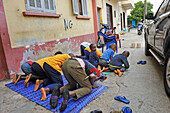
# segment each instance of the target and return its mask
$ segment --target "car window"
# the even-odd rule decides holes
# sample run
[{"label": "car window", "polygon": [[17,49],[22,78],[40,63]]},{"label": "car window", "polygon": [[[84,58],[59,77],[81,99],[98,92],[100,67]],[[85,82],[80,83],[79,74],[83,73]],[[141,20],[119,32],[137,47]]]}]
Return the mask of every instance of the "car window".
[{"label": "car window", "polygon": [[169,18],[168,17],[164,19],[159,23],[160,24],[156,27],[160,30],[163,31],[163,28],[165,24],[170,24],[168,22]]},{"label": "car window", "polygon": [[165,14],[165,11],[169,2],[169,0],[165,0],[164,2],[157,13],[156,17],[157,17],[163,14],[164,12]]},{"label": "car window", "polygon": [[167,7],[167,8],[165,12],[166,12],[170,11],[170,0]]}]

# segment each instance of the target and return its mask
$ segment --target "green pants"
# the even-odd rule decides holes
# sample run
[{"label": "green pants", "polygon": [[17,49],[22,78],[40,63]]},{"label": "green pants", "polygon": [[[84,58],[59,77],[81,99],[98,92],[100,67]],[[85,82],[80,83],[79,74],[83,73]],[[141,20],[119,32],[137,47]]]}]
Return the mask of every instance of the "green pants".
[{"label": "green pants", "polygon": [[[62,70],[65,77],[69,83],[66,85],[62,87],[62,88],[75,91],[76,95],[77,96],[72,98],[77,99],[78,99],[90,93],[91,93],[92,89],[92,86],[89,80],[90,79],[84,79],[88,76],[87,75],[80,65],[78,61],[76,60],[68,60],[64,62],[62,66]],[[81,87],[82,88],[77,89],[76,90],[77,82]]]}]

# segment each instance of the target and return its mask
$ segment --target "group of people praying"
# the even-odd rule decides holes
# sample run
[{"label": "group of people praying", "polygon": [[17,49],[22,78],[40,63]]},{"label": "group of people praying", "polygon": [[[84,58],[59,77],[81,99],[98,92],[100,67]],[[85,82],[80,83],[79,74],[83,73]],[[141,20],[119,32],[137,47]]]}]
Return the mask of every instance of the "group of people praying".
[{"label": "group of people praying", "polygon": [[[76,100],[92,92],[92,88],[96,88],[100,86],[94,85],[95,80],[101,75],[99,74],[103,72],[104,71],[112,71],[116,73],[120,76],[122,75],[125,70],[129,68],[129,64],[127,60],[128,55],[129,57],[129,52],[125,50],[122,54],[118,54],[114,56],[116,49],[117,51],[117,47],[115,44],[111,44],[110,47],[103,54],[96,49],[96,45],[92,44],[84,43],[86,45],[85,47],[82,43],[80,47],[81,51],[81,56],[75,55],[73,53],[65,54],[59,51],[54,54],[54,55],[40,59],[36,61],[28,61],[22,64],[21,67],[22,71],[26,74],[22,75],[15,74],[13,78],[13,83],[17,85],[17,82],[21,80],[25,80],[24,83],[26,87],[29,87],[29,83],[30,81],[34,83],[35,83],[34,91],[40,90],[42,94],[42,96],[41,101],[45,101],[47,98],[48,93],[52,93],[50,100],[50,104],[52,108],[56,108],[57,106],[60,95],[62,95],[64,99],[61,106],[60,110],[61,112],[65,110],[67,108],[68,100],[72,97]],[[64,85],[63,86],[62,72],[68,83],[69,84]],[[44,87],[49,85],[49,87],[45,88]],[[43,87],[40,88],[41,84]]]}]

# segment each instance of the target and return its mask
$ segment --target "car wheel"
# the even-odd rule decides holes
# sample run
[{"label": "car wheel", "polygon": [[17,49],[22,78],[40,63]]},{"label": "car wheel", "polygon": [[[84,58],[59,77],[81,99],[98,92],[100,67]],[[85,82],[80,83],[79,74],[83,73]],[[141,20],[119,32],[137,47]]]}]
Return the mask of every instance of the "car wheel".
[{"label": "car wheel", "polygon": [[145,40],[145,55],[147,56],[151,56],[151,53],[149,51],[149,45],[146,39]]},{"label": "car wheel", "polygon": [[138,31],[138,35],[141,35],[142,34],[141,31]]},{"label": "car wheel", "polygon": [[165,59],[164,70],[164,85],[166,93],[168,96],[169,98],[170,96],[170,49],[167,54]]}]

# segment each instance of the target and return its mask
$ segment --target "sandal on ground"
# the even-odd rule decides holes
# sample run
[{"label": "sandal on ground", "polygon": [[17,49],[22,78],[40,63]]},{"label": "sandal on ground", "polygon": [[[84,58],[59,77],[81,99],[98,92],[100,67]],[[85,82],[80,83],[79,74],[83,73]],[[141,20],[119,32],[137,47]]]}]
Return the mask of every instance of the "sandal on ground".
[{"label": "sandal on ground", "polygon": [[144,61],[138,61],[137,64],[140,64]]},{"label": "sandal on ground", "polygon": [[123,113],[132,113],[132,109],[130,107],[124,106],[122,109]]},{"label": "sandal on ground", "polygon": [[141,65],[142,64],[146,64],[146,61],[142,61]]},{"label": "sandal on ground", "polygon": [[62,103],[60,110],[60,112],[63,112],[67,107],[68,102],[69,98],[69,90],[68,89],[64,89],[63,92],[64,101]]},{"label": "sandal on ground", "polygon": [[124,97],[120,96],[116,96],[114,99],[125,103],[128,104],[131,102],[127,99],[125,98],[127,97],[122,96]]},{"label": "sandal on ground", "polygon": [[60,90],[58,86],[55,86],[52,93],[50,100],[50,104],[52,108],[56,108],[57,107],[58,101],[60,94]]}]

